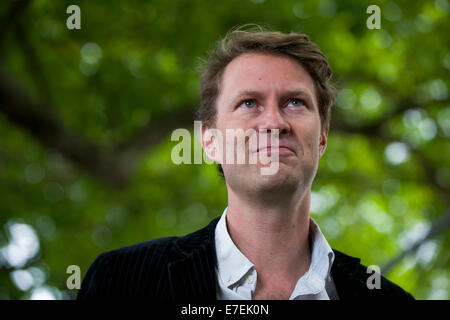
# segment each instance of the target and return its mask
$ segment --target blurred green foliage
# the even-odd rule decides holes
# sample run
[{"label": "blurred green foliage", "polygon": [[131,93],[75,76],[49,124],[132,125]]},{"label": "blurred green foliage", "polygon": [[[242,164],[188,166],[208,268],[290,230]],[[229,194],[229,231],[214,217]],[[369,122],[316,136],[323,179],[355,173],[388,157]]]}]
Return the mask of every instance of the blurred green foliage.
[{"label": "blurred green foliage", "polygon": [[[213,165],[174,165],[170,157],[175,142],[170,141],[171,122],[186,110],[193,113],[198,103],[198,67],[200,60],[230,28],[240,24],[258,23],[283,32],[306,32],[328,57],[334,72],[333,81],[340,90],[332,114],[332,122],[326,154],[321,160],[313,191],[311,213],[333,248],[361,258],[364,265],[382,265],[422,238],[449,206],[450,170],[450,119],[449,86],[450,52],[448,39],[450,3],[446,0],[426,1],[291,1],[236,1],[177,0],[165,1],[32,1],[15,24],[2,31],[1,63],[11,77],[22,86],[31,100],[42,102],[42,107],[57,115],[63,126],[83,139],[105,150],[112,161],[129,168],[126,182],[119,187],[81,167],[58,148],[50,148],[0,112],[0,282],[0,299],[41,298],[50,294],[59,299],[73,299],[77,291],[66,288],[66,267],[79,264],[83,276],[98,253],[162,236],[187,234],[205,225],[213,218],[221,214],[226,205],[226,188]],[[450,295],[449,229],[445,229],[400,261],[386,276],[420,299],[448,299]],[[144,128],[162,128],[163,138],[145,141],[131,157],[119,147],[132,143]],[[366,26],[366,7],[375,3],[381,8],[381,30],[369,30]],[[81,7],[81,30],[68,30],[66,9],[71,3]],[[0,5],[0,19],[7,19],[15,1],[3,1]],[[39,242],[38,252],[27,258],[20,256],[20,250],[33,252],[33,231]],[[184,127],[193,130],[193,119],[186,119]]]}]

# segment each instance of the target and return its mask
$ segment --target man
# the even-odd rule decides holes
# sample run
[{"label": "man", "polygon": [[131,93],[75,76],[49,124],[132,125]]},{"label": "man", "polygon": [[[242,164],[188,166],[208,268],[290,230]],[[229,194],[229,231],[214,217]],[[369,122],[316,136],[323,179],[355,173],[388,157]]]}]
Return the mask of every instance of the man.
[{"label": "man", "polygon": [[[411,295],[381,276],[379,286],[374,288],[368,280],[373,273],[360,264],[360,260],[331,249],[319,227],[310,217],[311,186],[317,171],[319,160],[325,152],[329,128],[330,110],[334,100],[334,89],[329,83],[332,73],[326,58],[306,35],[238,29],[229,33],[206,62],[201,79],[201,106],[197,114],[202,122],[202,146],[209,157],[220,164],[228,191],[228,206],[221,217],[215,219],[205,228],[183,237],[170,237],[153,240],[101,254],[87,272],[77,299],[107,298],[186,299],[279,299],[306,300],[390,298],[412,300]],[[221,146],[212,134],[207,134],[211,128],[225,135],[226,130],[242,130],[250,133],[242,147],[233,148],[233,153],[246,152],[250,158],[242,164],[224,160],[229,149]],[[260,169],[277,162],[277,171],[263,176]],[[270,157],[270,163],[260,162],[262,154]],[[257,145],[251,145],[249,136],[256,137]],[[277,138],[268,143],[268,135]],[[225,146],[236,143],[225,141]]]}]

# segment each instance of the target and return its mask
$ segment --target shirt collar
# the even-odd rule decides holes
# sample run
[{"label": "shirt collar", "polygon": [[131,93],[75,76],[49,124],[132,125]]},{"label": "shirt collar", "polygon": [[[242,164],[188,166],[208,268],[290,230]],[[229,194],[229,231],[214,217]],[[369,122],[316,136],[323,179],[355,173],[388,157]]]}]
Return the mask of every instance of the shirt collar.
[{"label": "shirt collar", "polygon": [[226,224],[226,215],[227,209],[226,207],[220,219],[217,224],[215,232],[215,240],[218,265],[218,271],[222,281],[227,287],[231,287],[241,280],[254,266],[235,245],[228,232]]},{"label": "shirt collar", "polygon": [[324,290],[326,282],[329,280],[331,268],[334,260],[334,253],[321,231],[317,223],[310,217],[310,231],[309,236],[311,248],[311,262],[309,270],[299,279],[291,295],[291,299],[294,299],[299,296],[309,294],[317,294]]},{"label": "shirt collar", "polygon": [[[325,287],[325,282],[329,277],[332,264],[334,260],[334,253],[325,238],[316,222],[310,217],[310,241],[312,254],[310,267],[308,271],[297,283],[292,295],[297,296],[301,294],[312,294],[320,292]],[[223,283],[230,288],[239,282],[248,272],[254,268],[254,264],[238,249],[232,240],[228,232],[226,222],[226,213],[228,208],[226,208],[217,224],[215,231],[215,240],[217,259],[217,267],[219,275]]]},{"label": "shirt collar", "polygon": [[321,278],[325,279],[329,276],[330,272],[334,259],[334,253],[320,229],[317,223],[310,217],[310,233],[312,256],[311,261],[311,265],[310,270],[314,270]]}]

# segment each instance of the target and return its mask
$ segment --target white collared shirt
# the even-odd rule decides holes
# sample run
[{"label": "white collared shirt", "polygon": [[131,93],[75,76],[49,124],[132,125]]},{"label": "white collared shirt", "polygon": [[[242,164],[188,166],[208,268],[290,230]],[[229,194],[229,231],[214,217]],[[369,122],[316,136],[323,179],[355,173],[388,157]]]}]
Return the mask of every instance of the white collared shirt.
[{"label": "white collared shirt", "polygon": [[[216,296],[218,300],[251,300],[256,287],[257,279],[257,273],[254,266],[234,244],[228,232],[226,222],[226,208],[217,225],[215,231],[215,240],[217,259],[216,276],[217,284],[217,289]],[[311,252],[311,264],[309,270],[298,280],[289,300],[333,300],[338,299],[338,297],[334,283],[330,273],[331,267],[334,260],[334,253],[326,240],[319,227],[311,217],[310,222]]]}]

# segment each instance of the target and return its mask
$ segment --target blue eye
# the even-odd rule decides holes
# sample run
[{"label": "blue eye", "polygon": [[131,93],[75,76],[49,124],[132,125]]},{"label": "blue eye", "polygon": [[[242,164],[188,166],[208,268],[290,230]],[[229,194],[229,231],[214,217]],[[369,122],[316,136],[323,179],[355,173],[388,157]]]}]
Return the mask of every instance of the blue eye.
[{"label": "blue eye", "polygon": [[245,107],[246,108],[252,109],[252,108],[256,107],[255,101],[251,100],[245,100],[241,105]]},{"label": "blue eye", "polygon": [[305,105],[305,103],[300,99],[291,99],[288,105],[288,106],[291,105],[295,107],[297,107]]}]

